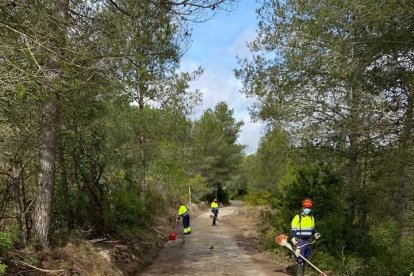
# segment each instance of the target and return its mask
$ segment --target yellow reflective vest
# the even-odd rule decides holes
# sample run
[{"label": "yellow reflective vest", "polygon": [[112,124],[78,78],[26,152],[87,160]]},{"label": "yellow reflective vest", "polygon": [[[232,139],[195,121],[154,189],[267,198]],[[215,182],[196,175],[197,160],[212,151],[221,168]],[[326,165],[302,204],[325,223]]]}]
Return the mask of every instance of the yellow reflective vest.
[{"label": "yellow reflective vest", "polygon": [[314,234],[315,230],[315,225],[313,216],[298,214],[293,219],[291,223],[291,234],[293,237],[307,239],[305,238],[309,238]]},{"label": "yellow reflective vest", "polygon": [[219,207],[218,203],[213,201],[211,204],[211,208],[214,209],[218,209]]},{"label": "yellow reflective vest", "polygon": [[178,212],[178,216],[183,216],[188,214],[188,209],[185,205],[181,205],[179,208]]}]

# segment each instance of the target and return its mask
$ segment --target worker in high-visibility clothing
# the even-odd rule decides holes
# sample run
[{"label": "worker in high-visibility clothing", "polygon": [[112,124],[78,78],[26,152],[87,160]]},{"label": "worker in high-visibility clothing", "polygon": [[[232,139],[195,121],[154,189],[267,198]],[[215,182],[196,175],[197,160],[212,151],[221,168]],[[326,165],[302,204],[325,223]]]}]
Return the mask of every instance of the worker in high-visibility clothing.
[{"label": "worker in high-visibility clothing", "polygon": [[190,222],[190,217],[189,210],[186,205],[183,204],[179,207],[177,220],[177,224],[181,217],[182,218],[183,228],[184,235],[187,235],[191,233]]},{"label": "worker in high-visibility clothing", "polygon": [[314,218],[311,213],[311,210],[313,206],[313,201],[307,198],[302,201],[302,210],[300,214],[295,215],[291,223],[291,230],[292,242],[295,247],[296,263],[296,276],[303,276],[306,262],[299,256],[299,254],[307,259],[309,257],[311,250],[310,246],[312,235],[316,239],[320,239],[320,235],[315,229],[315,223]]},{"label": "worker in high-visibility clothing", "polygon": [[217,219],[219,211],[219,205],[217,199],[214,199],[212,203],[211,204],[211,212],[213,213],[212,216],[213,220],[212,225],[215,226],[218,219]]}]

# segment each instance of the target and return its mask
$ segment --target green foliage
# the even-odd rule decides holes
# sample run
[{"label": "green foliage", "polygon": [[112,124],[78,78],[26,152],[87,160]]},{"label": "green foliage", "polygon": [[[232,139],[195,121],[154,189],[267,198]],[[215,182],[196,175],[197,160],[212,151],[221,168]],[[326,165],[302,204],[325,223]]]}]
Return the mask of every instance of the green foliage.
[{"label": "green foliage", "polygon": [[231,183],[232,176],[237,172],[242,161],[242,151],[244,146],[237,144],[237,139],[243,122],[237,122],[233,116],[233,110],[229,109],[226,103],[222,102],[216,105],[214,110],[210,109],[206,110],[200,120],[195,122],[192,132],[195,146],[193,152],[195,158],[191,168],[196,171],[200,171],[205,178],[212,193],[220,193],[222,189],[222,195],[218,195],[220,202],[228,202],[229,192],[225,191],[227,183]]},{"label": "green foliage", "polygon": [[116,228],[132,228],[138,226],[142,226],[146,225],[149,221],[150,217],[150,213],[145,207],[145,202],[141,201],[138,193],[134,190],[121,190],[114,196],[114,208],[112,218],[114,220]]},{"label": "green foliage", "polygon": [[4,275],[6,271],[7,266],[4,264],[0,262],[0,275]]},{"label": "green foliage", "polygon": [[301,210],[301,201],[305,198],[311,198],[315,203],[313,211],[321,218],[335,212],[341,208],[341,190],[340,179],[333,169],[327,164],[308,164],[298,167],[293,173],[294,177],[290,177],[290,184],[286,178],[285,183],[279,194],[274,195],[277,199],[275,208],[277,207],[286,212],[290,218]]},{"label": "green foliage", "polygon": [[[13,248],[14,243],[17,241],[17,228],[16,230],[12,230],[8,232],[0,232],[0,256],[3,257],[9,253]],[[4,275],[6,271],[7,265],[0,261],[0,275]]]},{"label": "green foliage", "polygon": [[160,216],[166,209],[168,205],[167,199],[157,191],[152,189],[149,189],[144,200],[140,196],[136,189],[122,189],[115,193],[114,198],[114,204],[110,214],[109,213],[109,218],[112,223],[113,230],[131,230],[137,227],[144,227],[149,225],[153,222],[155,217]]},{"label": "green foliage", "polygon": [[[262,235],[259,241],[259,243],[260,247],[273,250],[274,249],[280,247],[274,242],[274,238],[281,233],[274,227],[266,227],[266,228],[262,226],[262,230],[264,233],[264,235]],[[266,218],[264,218],[264,221],[266,221]]]},{"label": "green foliage", "polygon": [[218,201],[224,204],[229,204],[230,197],[227,190],[224,189],[220,187],[219,188],[217,192],[217,197]]},{"label": "green foliage", "polygon": [[370,231],[370,235],[372,240],[373,251],[385,251],[389,248],[398,243],[397,232],[398,225],[395,221],[383,219],[381,220],[381,224],[373,226]]},{"label": "green foliage", "polygon": [[192,198],[196,199],[200,199],[204,195],[207,193],[207,183],[205,178],[199,173],[188,179],[188,186],[189,186],[191,190],[191,194]]},{"label": "green foliage", "polygon": [[375,275],[408,275],[409,273],[414,271],[414,240],[410,237],[404,238],[401,240],[398,239],[398,224],[392,220],[382,220],[381,224],[375,225],[370,229],[371,244],[371,248],[369,249],[370,255],[368,259],[368,263],[370,270]]},{"label": "green foliage", "polygon": [[313,251],[312,258],[312,262],[316,264],[317,264],[318,267],[324,271],[330,270],[331,271],[335,271],[337,270],[333,265],[338,263],[338,259],[335,257],[323,251],[317,249]]},{"label": "green foliage", "polygon": [[[413,181],[413,104],[414,100],[412,60],[414,47],[411,34],[414,29],[414,1],[384,1],[366,0],[362,6],[359,0],[341,1],[334,0],[284,1],[262,0],[257,11],[259,21],[257,39],[250,45],[254,56],[251,60],[241,60],[241,69],[235,73],[244,83],[243,92],[257,99],[252,111],[253,115],[271,125],[281,125],[282,129],[289,132],[292,143],[301,155],[286,162],[288,167],[283,168],[283,145],[274,139],[266,138],[253,162],[258,168],[249,173],[254,176],[252,188],[269,189],[273,192],[275,203],[273,207],[280,211],[280,217],[275,219],[275,228],[288,232],[291,218],[300,211],[300,202],[305,197],[310,197],[316,202],[313,210],[318,231],[322,233],[323,241],[319,246],[321,263],[332,269],[339,275],[408,275],[412,270],[412,257],[405,258],[412,248],[411,239],[405,240],[405,236],[413,237],[412,222],[414,198]],[[277,148],[281,158],[271,151]],[[260,164],[261,159],[268,161]]]},{"label": "green foliage", "polygon": [[9,232],[0,232],[0,254],[2,255],[10,251],[13,247],[16,237],[16,235]]},{"label": "green foliage", "polygon": [[348,208],[347,203],[341,196],[341,180],[332,168],[326,164],[308,164],[297,168],[293,177],[289,177],[290,181],[286,181],[280,194],[274,195],[277,212],[264,212],[262,219],[262,227],[264,236],[261,240],[262,246],[272,249],[271,237],[281,232],[288,233],[290,229],[290,222],[293,216],[300,212],[300,203],[303,198],[310,197],[314,200],[315,205],[312,209],[316,224],[316,228],[323,236],[322,240],[314,246],[317,250],[312,259],[321,267],[334,271],[339,275],[404,275],[413,270],[413,239],[405,239],[400,242],[398,238],[398,225],[395,221],[379,216],[381,223],[368,226],[369,232],[352,215],[351,208]]},{"label": "green foliage", "polygon": [[147,192],[144,200],[145,204],[145,210],[148,214],[145,216],[148,217],[149,215],[149,220],[146,222],[152,222],[155,217],[164,215],[166,210],[168,206],[167,197],[159,191],[152,188],[150,188]]},{"label": "green foliage", "polygon": [[291,156],[293,151],[290,150],[289,144],[290,142],[287,133],[279,127],[272,127],[261,139],[257,153],[248,162],[248,168],[245,168],[250,172],[248,184],[248,191],[253,193],[262,191],[273,192],[277,191],[277,183],[286,175],[286,171],[291,161]]},{"label": "green foliage", "polygon": [[245,157],[240,165],[234,172],[231,177],[226,183],[226,188],[231,198],[243,198],[243,196],[247,194],[248,185],[249,177],[249,169],[247,163],[249,158]]},{"label": "green foliage", "polygon": [[263,193],[251,193],[247,194],[244,198],[244,200],[247,204],[255,206],[265,206],[270,204],[271,202],[272,204],[272,196],[270,193],[266,192],[261,192]]},{"label": "green foliage", "polygon": [[[230,199],[230,197],[227,191],[225,190],[220,186],[219,186],[217,191],[216,192],[216,193],[209,193],[205,194],[202,198],[203,201],[211,202],[215,199],[218,199],[219,202],[224,204],[228,204]],[[217,195],[215,194],[217,193]]]}]

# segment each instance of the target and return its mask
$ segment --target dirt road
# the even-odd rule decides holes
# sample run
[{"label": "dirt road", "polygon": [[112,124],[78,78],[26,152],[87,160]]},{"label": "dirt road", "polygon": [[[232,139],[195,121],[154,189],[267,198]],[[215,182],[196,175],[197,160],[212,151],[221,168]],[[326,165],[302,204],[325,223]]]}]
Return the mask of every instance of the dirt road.
[{"label": "dirt road", "polygon": [[167,242],[165,247],[154,261],[154,263],[138,275],[146,276],[153,275],[212,275],[216,276],[221,275],[245,275],[264,276],[271,275],[276,276],[289,275],[282,272],[283,268],[272,262],[271,260],[255,250],[251,243],[241,235],[240,229],[243,225],[237,224],[237,215],[242,203],[235,201],[231,206],[222,208],[221,207],[219,217],[220,223],[216,226],[211,226],[210,210],[206,210],[196,217],[191,219],[192,235],[183,236],[180,232],[175,242]]}]

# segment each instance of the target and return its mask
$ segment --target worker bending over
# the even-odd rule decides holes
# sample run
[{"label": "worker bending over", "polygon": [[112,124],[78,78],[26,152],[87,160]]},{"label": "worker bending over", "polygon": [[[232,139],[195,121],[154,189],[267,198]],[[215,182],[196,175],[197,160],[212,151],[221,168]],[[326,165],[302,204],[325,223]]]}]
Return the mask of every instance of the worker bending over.
[{"label": "worker bending over", "polygon": [[181,217],[182,218],[183,228],[184,235],[190,234],[191,233],[190,222],[190,216],[189,211],[186,205],[185,206],[184,204],[179,207],[178,214],[178,215],[176,220],[177,224]]}]

